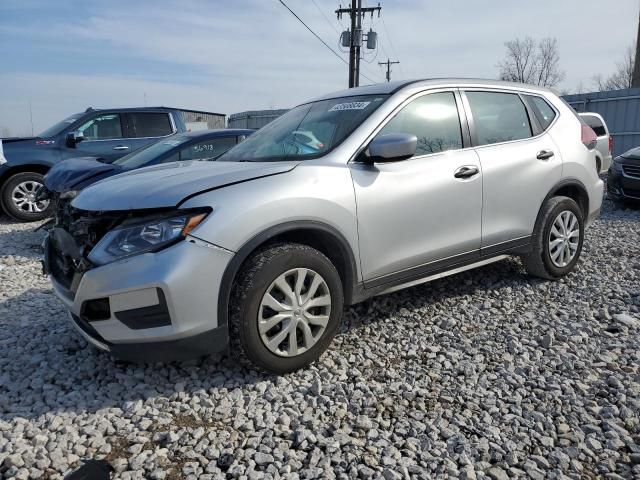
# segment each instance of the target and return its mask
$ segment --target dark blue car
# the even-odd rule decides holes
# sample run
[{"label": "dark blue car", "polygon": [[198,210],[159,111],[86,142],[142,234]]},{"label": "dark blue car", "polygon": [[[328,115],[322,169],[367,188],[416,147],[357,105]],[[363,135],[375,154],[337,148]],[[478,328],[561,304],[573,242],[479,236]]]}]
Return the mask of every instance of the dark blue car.
[{"label": "dark blue car", "polygon": [[140,107],[142,108],[90,109],[64,119],[35,137],[7,138],[0,139],[0,205],[7,214],[16,219],[24,221],[40,220],[50,215],[52,209],[47,201],[35,201],[36,194],[42,185],[44,176],[51,167],[64,160],[77,157],[88,157],[101,158],[109,163],[161,139],[188,131],[186,120],[207,120],[207,124],[224,126],[225,116],[220,114],[163,107]]},{"label": "dark blue car", "polygon": [[214,160],[251,134],[254,130],[240,129],[220,129],[218,130],[207,130],[177,134],[159,141],[110,163],[104,159],[89,157],[72,158],[61,162],[52,167],[44,178],[45,190],[39,194],[39,199],[48,198],[56,201],[74,198],[79,191],[96,182],[105,178],[134,169],[176,161],[199,160]]}]

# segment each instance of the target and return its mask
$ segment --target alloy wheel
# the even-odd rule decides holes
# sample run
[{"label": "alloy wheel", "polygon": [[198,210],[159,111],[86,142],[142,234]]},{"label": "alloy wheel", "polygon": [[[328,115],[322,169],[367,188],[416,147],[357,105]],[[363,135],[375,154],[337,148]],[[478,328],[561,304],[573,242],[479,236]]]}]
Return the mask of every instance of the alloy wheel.
[{"label": "alloy wheel", "polygon": [[580,238],[580,228],[578,220],[575,214],[569,210],[565,210],[560,213],[553,222],[548,239],[549,245],[549,253],[552,263],[557,267],[566,267],[574,258],[578,249]]},{"label": "alloy wheel", "polygon": [[40,183],[32,180],[27,180],[16,185],[13,190],[11,197],[13,202],[17,209],[21,210],[28,213],[39,213],[45,210],[49,204],[49,200],[43,200],[37,201],[36,198],[38,191],[44,186]]},{"label": "alloy wheel", "polygon": [[267,289],[261,301],[258,313],[258,328],[261,340],[270,352],[282,357],[292,357],[303,354],[316,344],[322,336],[329,321],[331,310],[331,297],[328,285],[321,275],[311,269],[301,268],[295,268],[287,271],[276,278]]}]

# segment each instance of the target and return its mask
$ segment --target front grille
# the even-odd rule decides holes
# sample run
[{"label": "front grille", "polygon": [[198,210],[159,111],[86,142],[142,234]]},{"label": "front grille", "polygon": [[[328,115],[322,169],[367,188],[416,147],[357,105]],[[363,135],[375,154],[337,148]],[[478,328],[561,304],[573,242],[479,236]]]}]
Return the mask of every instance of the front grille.
[{"label": "front grille", "polygon": [[623,165],[622,167],[623,171],[626,176],[640,179],[640,165]]},{"label": "front grille", "polygon": [[70,290],[75,272],[69,262],[57,249],[50,247],[49,250],[49,266],[50,272],[56,281],[62,285],[65,289]]},{"label": "front grille", "polygon": [[636,189],[623,188],[623,194],[627,197],[631,197],[640,199],[640,190]]}]

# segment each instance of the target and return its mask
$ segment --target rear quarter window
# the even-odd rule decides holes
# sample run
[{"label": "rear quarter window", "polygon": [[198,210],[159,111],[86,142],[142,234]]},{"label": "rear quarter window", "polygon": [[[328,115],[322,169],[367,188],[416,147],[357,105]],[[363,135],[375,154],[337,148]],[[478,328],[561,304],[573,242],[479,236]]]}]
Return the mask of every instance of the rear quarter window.
[{"label": "rear quarter window", "polygon": [[543,130],[547,129],[553,121],[557,115],[555,111],[546,100],[541,97],[528,95],[525,96],[535,116]]}]

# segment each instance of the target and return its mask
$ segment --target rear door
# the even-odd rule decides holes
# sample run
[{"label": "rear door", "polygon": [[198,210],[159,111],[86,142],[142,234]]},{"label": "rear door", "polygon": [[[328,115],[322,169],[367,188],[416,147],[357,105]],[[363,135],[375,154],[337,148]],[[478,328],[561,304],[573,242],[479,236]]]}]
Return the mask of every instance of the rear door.
[{"label": "rear door", "polygon": [[76,144],[75,148],[66,147],[64,158],[87,156],[91,156],[104,158],[108,162],[115,160],[126,154],[130,151],[130,146],[129,139],[124,138],[125,127],[124,127],[122,115],[116,112],[100,112],[90,118],[80,125],[76,130],[80,132],[84,135],[84,140]]},{"label": "rear door", "polygon": [[134,151],[156,141],[161,138],[174,134],[176,130],[171,114],[168,112],[130,112],[124,114],[126,123],[126,133],[129,138],[130,147],[130,151]]},{"label": "rear door", "polygon": [[547,131],[558,113],[550,105],[551,115],[547,112],[547,120],[543,126],[534,115],[533,108],[523,95],[510,91],[482,90],[465,90],[462,95],[470,124],[471,137],[482,166],[483,207],[482,212],[482,254],[490,254],[529,243],[540,207],[544,199],[561,177],[562,169],[561,155]]}]

